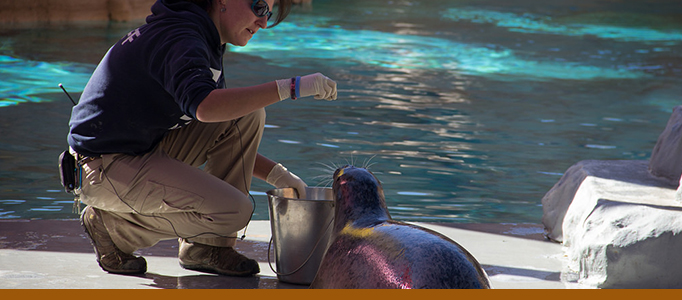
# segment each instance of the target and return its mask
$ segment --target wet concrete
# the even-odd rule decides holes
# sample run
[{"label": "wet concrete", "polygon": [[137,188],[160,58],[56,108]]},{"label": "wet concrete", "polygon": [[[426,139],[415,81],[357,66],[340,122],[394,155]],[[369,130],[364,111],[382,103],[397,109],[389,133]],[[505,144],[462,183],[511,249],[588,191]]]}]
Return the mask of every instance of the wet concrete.
[{"label": "wet concrete", "polygon": [[[280,282],[268,264],[268,244],[270,237],[270,221],[252,221],[248,228],[246,239],[238,242],[236,249],[246,255],[259,261],[261,273],[256,276],[247,278],[221,276],[186,270],[179,266],[177,256],[178,245],[176,240],[163,241],[152,247],[138,251],[148,261],[148,272],[140,276],[115,275],[102,271],[95,260],[94,251],[77,220],[0,220],[0,288],[5,289],[224,289],[304,289],[308,286]],[[512,289],[564,289],[573,285],[562,271],[564,267],[561,245],[545,240],[542,233],[544,228],[539,224],[447,224],[415,223],[421,226],[436,230],[455,240],[471,252],[484,267],[491,280],[493,288]],[[274,268],[274,252],[271,248],[271,259]]]}]

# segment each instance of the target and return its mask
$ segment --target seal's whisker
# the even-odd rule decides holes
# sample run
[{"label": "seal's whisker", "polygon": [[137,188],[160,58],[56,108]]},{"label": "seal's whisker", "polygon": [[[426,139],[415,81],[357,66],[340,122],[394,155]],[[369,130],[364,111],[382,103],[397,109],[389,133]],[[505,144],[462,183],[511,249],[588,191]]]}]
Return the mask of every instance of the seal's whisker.
[{"label": "seal's whisker", "polygon": [[377,156],[376,154],[372,156],[364,161],[363,164],[362,168],[368,169],[375,164],[370,162]]},{"label": "seal's whisker", "polygon": [[329,164],[321,163],[322,162],[317,162],[315,163],[324,167],[324,169],[317,169],[320,170],[329,171],[333,173],[335,171],[340,167],[335,163],[330,161]]},{"label": "seal's whisker", "polygon": [[328,178],[335,172],[337,168],[335,166],[322,163],[318,162],[317,164],[321,165],[321,167],[314,168],[310,168],[317,171],[320,171],[322,175],[315,176],[312,178]]},{"label": "seal's whisker", "polygon": [[336,163],[330,161],[328,164],[320,162],[315,163],[321,166],[320,167],[312,168],[310,169],[316,170],[321,172],[321,175],[313,176],[312,181],[317,181],[316,187],[331,187],[331,183],[333,182],[333,174],[338,168]]},{"label": "seal's whisker", "polygon": [[316,186],[321,187],[319,186],[323,186],[325,187],[330,186],[333,181],[333,176],[331,176],[328,172],[323,175],[314,176],[312,180],[316,180],[318,182]]},{"label": "seal's whisker", "polygon": [[346,163],[346,165],[353,165],[352,161],[353,157],[352,159],[352,152],[351,154],[351,161],[350,161],[347,159],[345,159]]},{"label": "seal's whisker", "polygon": [[329,181],[332,181],[331,175],[330,177],[329,174],[324,174],[326,175],[320,175],[312,177],[312,181],[315,182],[315,181],[318,182],[317,186],[320,186],[320,182],[321,183]]},{"label": "seal's whisker", "polygon": [[329,174],[325,174],[321,175],[317,175],[312,177],[312,179],[320,179],[325,180],[331,177]]},{"label": "seal's whisker", "polygon": [[[333,167],[329,165],[321,162],[316,162],[316,164],[321,166],[325,168],[326,169],[330,169]],[[316,169],[318,169],[317,167]]]},{"label": "seal's whisker", "polygon": [[376,162],[374,162],[370,164],[365,167],[364,168],[368,170],[373,166],[378,163]]},{"label": "seal's whisker", "polygon": [[331,187],[331,185],[333,181],[331,178],[330,178],[323,180],[319,181],[316,187]]},{"label": "seal's whisker", "polygon": [[329,167],[323,167],[325,168],[319,167],[321,168],[309,168],[312,170],[318,171],[322,173],[321,177],[322,176],[329,176],[329,174],[334,172],[336,170]]}]

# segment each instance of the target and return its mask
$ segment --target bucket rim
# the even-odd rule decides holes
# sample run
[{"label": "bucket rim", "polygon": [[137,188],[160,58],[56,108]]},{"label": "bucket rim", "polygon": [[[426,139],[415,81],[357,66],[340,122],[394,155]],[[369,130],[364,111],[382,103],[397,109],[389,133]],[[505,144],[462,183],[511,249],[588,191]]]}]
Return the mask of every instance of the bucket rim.
[{"label": "bucket rim", "polygon": [[[304,199],[288,197],[282,196],[277,194],[285,194],[280,191],[290,190],[294,190],[294,188],[288,187],[286,188],[277,188],[269,190],[265,193],[268,195],[268,198],[276,197],[282,199],[298,201],[317,201],[315,202],[326,201],[333,202],[333,199]],[[306,192],[309,196],[312,191],[316,191],[331,192],[333,188],[325,187],[306,187]]]}]

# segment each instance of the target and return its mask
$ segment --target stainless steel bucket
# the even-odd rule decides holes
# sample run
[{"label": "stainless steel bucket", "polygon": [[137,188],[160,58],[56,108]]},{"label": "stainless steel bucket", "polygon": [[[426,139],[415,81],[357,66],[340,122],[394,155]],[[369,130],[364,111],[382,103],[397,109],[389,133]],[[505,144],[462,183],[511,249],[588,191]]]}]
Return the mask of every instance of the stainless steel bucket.
[{"label": "stainless steel bucket", "polygon": [[315,276],[329,243],[334,215],[333,204],[333,191],[329,188],[310,188],[306,189],[307,199],[297,199],[295,189],[289,188],[271,190],[267,192],[269,203],[269,211],[272,235],[271,241],[274,245],[276,266],[275,272],[279,280],[283,282],[298,284],[310,284]]}]

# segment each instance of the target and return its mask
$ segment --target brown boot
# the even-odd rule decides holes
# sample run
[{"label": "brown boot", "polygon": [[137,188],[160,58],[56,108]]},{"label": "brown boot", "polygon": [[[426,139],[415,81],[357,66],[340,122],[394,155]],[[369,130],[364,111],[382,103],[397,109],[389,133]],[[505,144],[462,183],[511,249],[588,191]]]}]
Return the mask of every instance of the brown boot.
[{"label": "brown boot", "polygon": [[111,273],[120,274],[141,274],[146,272],[146,260],[142,257],[136,257],[130,254],[125,253],[118,249],[114,243],[105,227],[99,210],[88,205],[83,211],[81,215],[81,223],[84,228],[86,233],[90,239],[95,251],[99,265],[104,270]]},{"label": "brown boot", "polygon": [[185,239],[179,239],[179,255],[180,265],[186,269],[231,276],[250,276],[259,273],[260,269],[257,262],[242,255],[231,247],[220,247],[212,246],[191,242]]}]

